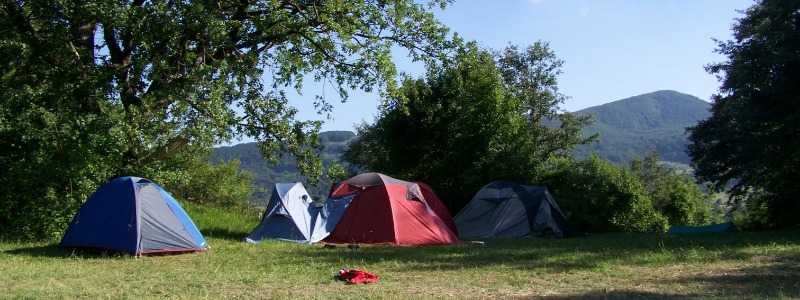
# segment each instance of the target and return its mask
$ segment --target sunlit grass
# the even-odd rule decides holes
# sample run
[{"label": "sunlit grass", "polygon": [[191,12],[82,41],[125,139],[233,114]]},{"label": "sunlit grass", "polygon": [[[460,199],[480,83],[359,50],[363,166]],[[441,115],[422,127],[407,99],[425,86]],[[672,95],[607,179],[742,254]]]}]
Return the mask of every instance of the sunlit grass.
[{"label": "sunlit grass", "polygon": [[[0,298],[183,298],[187,299],[236,297],[273,298],[436,298],[555,297],[642,298],[689,297],[712,298],[800,298],[800,230],[679,237],[641,234],[608,234],[561,240],[540,239],[490,240],[483,246],[468,244],[452,246],[394,248],[390,247],[327,248],[280,242],[267,242],[257,245],[244,244],[241,239],[258,221],[260,214],[186,205],[187,211],[205,234],[212,249],[205,253],[137,258],[122,255],[75,253],[58,249],[53,242],[29,243],[0,243]],[[381,283],[365,286],[348,286],[334,280],[332,274],[342,267],[364,268],[381,276]]]}]

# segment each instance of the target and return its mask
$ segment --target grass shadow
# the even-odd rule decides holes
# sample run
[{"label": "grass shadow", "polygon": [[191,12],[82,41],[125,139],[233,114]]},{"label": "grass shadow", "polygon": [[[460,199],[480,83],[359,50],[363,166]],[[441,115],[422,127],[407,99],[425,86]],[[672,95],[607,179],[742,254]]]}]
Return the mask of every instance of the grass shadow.
[{"label": "grass shadow", "polygon": [[233,241],[242,241],[246,237],[248,233],[227,228],[215,227],[205,228],[201,230],[201,232],[205,238],[212,238],[228,240]]},{"label": "grass shadow", "polygon": [[678,279],[674,282],[681,284],[694,284],[702,286],[717,296],[735,298],[739,295],[759,295],[764,298],[789,298],[793,299],[800,298],[800,260],[800,255],[795,254],[786,256],[772,257],[755,257],[756,260],[763,259],[762,264],[758,266],[740,268],[722,273],[703,274]]},{"label": "grass shadow", "polygon": [[624,290],[595,290],[584,293],[537,297],[521,298],[524,299],[549,299],[553,300],[592,299],[696,299],[700,296],[694,295],[687,295],[664,293],[644,291]]},{"label": "grass shadow", "polygon": [[542,297],[530,297],[530,299],[688,299],[709,298],[732,299],[742,298],[746,295],[756,295],[760,298],[782,298],[793,299],[800,298],[800,267],[797,263],[800,259],[800,255],[790,255],[779,257],[766,262],[766,266],[748,267],[727,271],[708,274],[703,274],[679,278],[669,282],[683,286],[697,286],[693,289],[701,291],[689,294],[675,294],[647,291],[621,290],[594,290],[586,292]]},{"label": "grass shadow", "polygon": [[114,251],[100,249],[68,248],[63,248],[56,244],[51,244],[47,245],[24,247],[2,251],[5,254],[25,256],[36,258],[70,258],[93,259],[118,258],[123,257],[132,257],[125,253]]},{"label": "grass shadow", "polygon": [[754,254],[741,250],[747,247],[780,244],[800,244],[800,232],[796,230],[771,232],[743,233],[716,235],[682,236],[636,234],[611,234],[582,238],[563,239],[559,240],[542,239],[488,240],[484,246],[465,244],[453,246],[401,247],[375,246],[361,247],[355,250],[344,247],[322,250],[314,247],[295,249],[295,253],[331,263],[350,261],[369,264],[378,262],[397,261],[404,268],[413,267],[422,270],[461,270],[467,268],[503,266],[521,269],[540,269],[552,272],[564,272],[574,270],[601,268],[611,265],[628,265],[637,266],[676,263],[747,259]]}]

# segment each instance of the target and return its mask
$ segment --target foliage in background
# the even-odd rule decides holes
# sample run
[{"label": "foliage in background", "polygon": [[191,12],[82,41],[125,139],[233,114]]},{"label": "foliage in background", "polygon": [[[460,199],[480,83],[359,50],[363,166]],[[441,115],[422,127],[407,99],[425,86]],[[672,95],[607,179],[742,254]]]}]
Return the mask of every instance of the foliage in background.
[{"label": "foliage in background", "polygon": [[770,207],[770,201],[772,196],[762,191],[754,190],[747,192],[745,198],[739,201],[732,211],[733,221],[738,228],[754,230],[763,230],[778,227],[779,225],[773,217]]},{"label": "foliage in background", "polygon": [[240,163],[237,159],[217,164],[213,164],[205,160],[199,160],[186,167],[185,173],[176,178],[165,178],[163,181],[159,180],[174,196],[185,201],[226,207],[247,205],[251,197],[255,193],[254,176],[251,172],[240,169]]},{"label": "foliage in background", "polygon": [[706,70],[720,77],[722,84],[712,106],[712,116],[689,130],[691,143],[689,150],[699,179],[713,183],[717,189],[725,189],[732,185],[730,193],[734,199],[745,203],[739,207],[755,209],[750,214],[769,221],[760,223],[773,226],[784,226],[800,223],[797,213],[800,209],[800,132],[800,42],[800,1],[762,0],[745,11],[745,15],[733,25],[734,40],[718,43],[717,52],[726,56],[726,61],[708,66]]},{"label": "foliage in background", "polygon": [[644,185],[634,173],[593,155],[587,159],[579,161],[568,157],[552,158],[544,165],[538,169],[538,178],[535,182],[548,187],[567,216],[569,224],[580,231],[595,232],[625,231],[630,232],[658,232],[665,231],[669,221],[655,209]]},{"label": "foliage in background", "polygon": [[[364,124],[358,128],[358,137],[345,154],[345,160],[365,169],[385,173],[398,178],[425,182],[432,186],[453,212],[457,212],[480,187],[493,180],[501,179],[525,181],[531,178],[533,169],[551,155],[567,155],[574,145],[584,142],[580,135],[580,129],[588,120],[561,112],[558,107],[565,98],[558,91],[556,79],[562,64],[545,42],[522,49],[512,46],[497,54],[482,50],[471,43],[458,50],[454,60],[438,64],[429,64],[425,77],[420,79],[406,78],[399,89],[403,99],[392,99],[382,107],[378,119],[372,124]],[[561,127],[548,127],[542,124],[545,119],[560,119]]]},{"label": "foliage in background", "polygon": [[650,154],[643,159],[631,161],[630,170],[644,185],[647,195],[651,198],[654,208],[667,218],[670,225],[704,225],[714,222],[720,222],[722,219],[720,214],[714,210],[712,195],[705,192],[690,173],[663,164],[657,154]]},{"label": "foliage in background", "polygon": [[293,157],[285,153],[280,158],[278,163],[271,165],[264,159],[259,150],[257,143],[245,143],[232,146],[220,147],[215,148],[211,154],[210,161],[214,163],[221,163],[232,160],[239,160],[241,169],[254,173],[254,184],[260,187],[249,200],[255,205],[264,206],[269,198],[273,184],[277,182],[291,182],[302,181],[314,201],[320,201],[325,199],[332,183],[340,181],[347,175],[344,169],[348,167],[347,163],[341,160],[342,155],[351,141],[355,138],[355,134],[349,131],[329,131],[319,133],[321,150],[320,155],[326,170],[317,182],[312,182],[301,174]]},{"label": "foliage in background", "polygon": [[[286,89],[301,90],[305,77],[332,85],[343,99],[349,90],[380,91],[384,96],[396,95],[396,70],[390,55],[395,45],[407,49],[414,60],[436,60],[450,45],[447,28],[436,21],[430,8],[447,5],[447,0],[434,0],[425,5],[409,0],[371,1],[139,1],[41,1],[0,1],[0,183],[0,236],[21,237],[57,237],[76,209],[98,185],[119,174],[157,178],[186,169],[191,158],[208,151],[211,146],[243,135],[257,140],[263,156],[274,162],[280,153],[290,153],[297,161],[297,168],[312,180],[323,174],[318,138],[319,123],[296,120],[296,109],[287,104]],[[330,105],[323,96],[314,98],[320,112],[330,111]]]}]

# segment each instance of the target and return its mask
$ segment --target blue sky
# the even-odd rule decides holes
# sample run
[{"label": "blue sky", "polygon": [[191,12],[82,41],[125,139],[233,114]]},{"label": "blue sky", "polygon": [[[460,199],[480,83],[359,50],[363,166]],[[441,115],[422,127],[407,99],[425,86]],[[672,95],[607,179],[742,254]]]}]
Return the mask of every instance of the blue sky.
[{"label": "blue sky", "polygon": [[[719,85],[715,77],[704,72],[703,65],[724,59],[713,52],[715,45],[711,38],[727,40],[731,37],[731,26],[742,10],[753,4],[751,0],[461,0],[457,0],[450,7],[436,13],[440,21],[468,40],[475,40],[487,48],[500,49],[510,44],[525,46],[539,40],[547,41],[555,52],[565,63],[559,83],[562,93],[570,97],[561,108],[571,111],[657,90],[670,89],[694,95],[705,100],[709,99]],[[322,130],[353,130],[354,124],[373,121],[379,101],[378,95],[354,92],[345,104],[327,94],[334,107],[331,120],[316,114],[312,104],[314,95],[322,90],[320,85],[307,81],[303,95],[292,95],[290,102],[299,109],[301,119],[325,120]],[[421,74],[423,67],[408,61],[401,51],[396,51],[399,70],[416,75]]]}]

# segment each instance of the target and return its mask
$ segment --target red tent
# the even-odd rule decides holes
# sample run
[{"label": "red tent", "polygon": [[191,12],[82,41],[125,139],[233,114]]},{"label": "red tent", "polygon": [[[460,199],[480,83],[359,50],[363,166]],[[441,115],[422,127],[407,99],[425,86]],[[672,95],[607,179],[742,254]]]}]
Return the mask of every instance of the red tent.
[{"label": "red tent", "polygon": [[347,209],[335,229],[323,242],[339,244],[387,244],[412,246],[417,245],[453,244],[458,242],[455,225],[450,214],[428,185],[399,180],[379,173],[364,173],[344,181],[332,188],[331,197],[354,196]]}]

